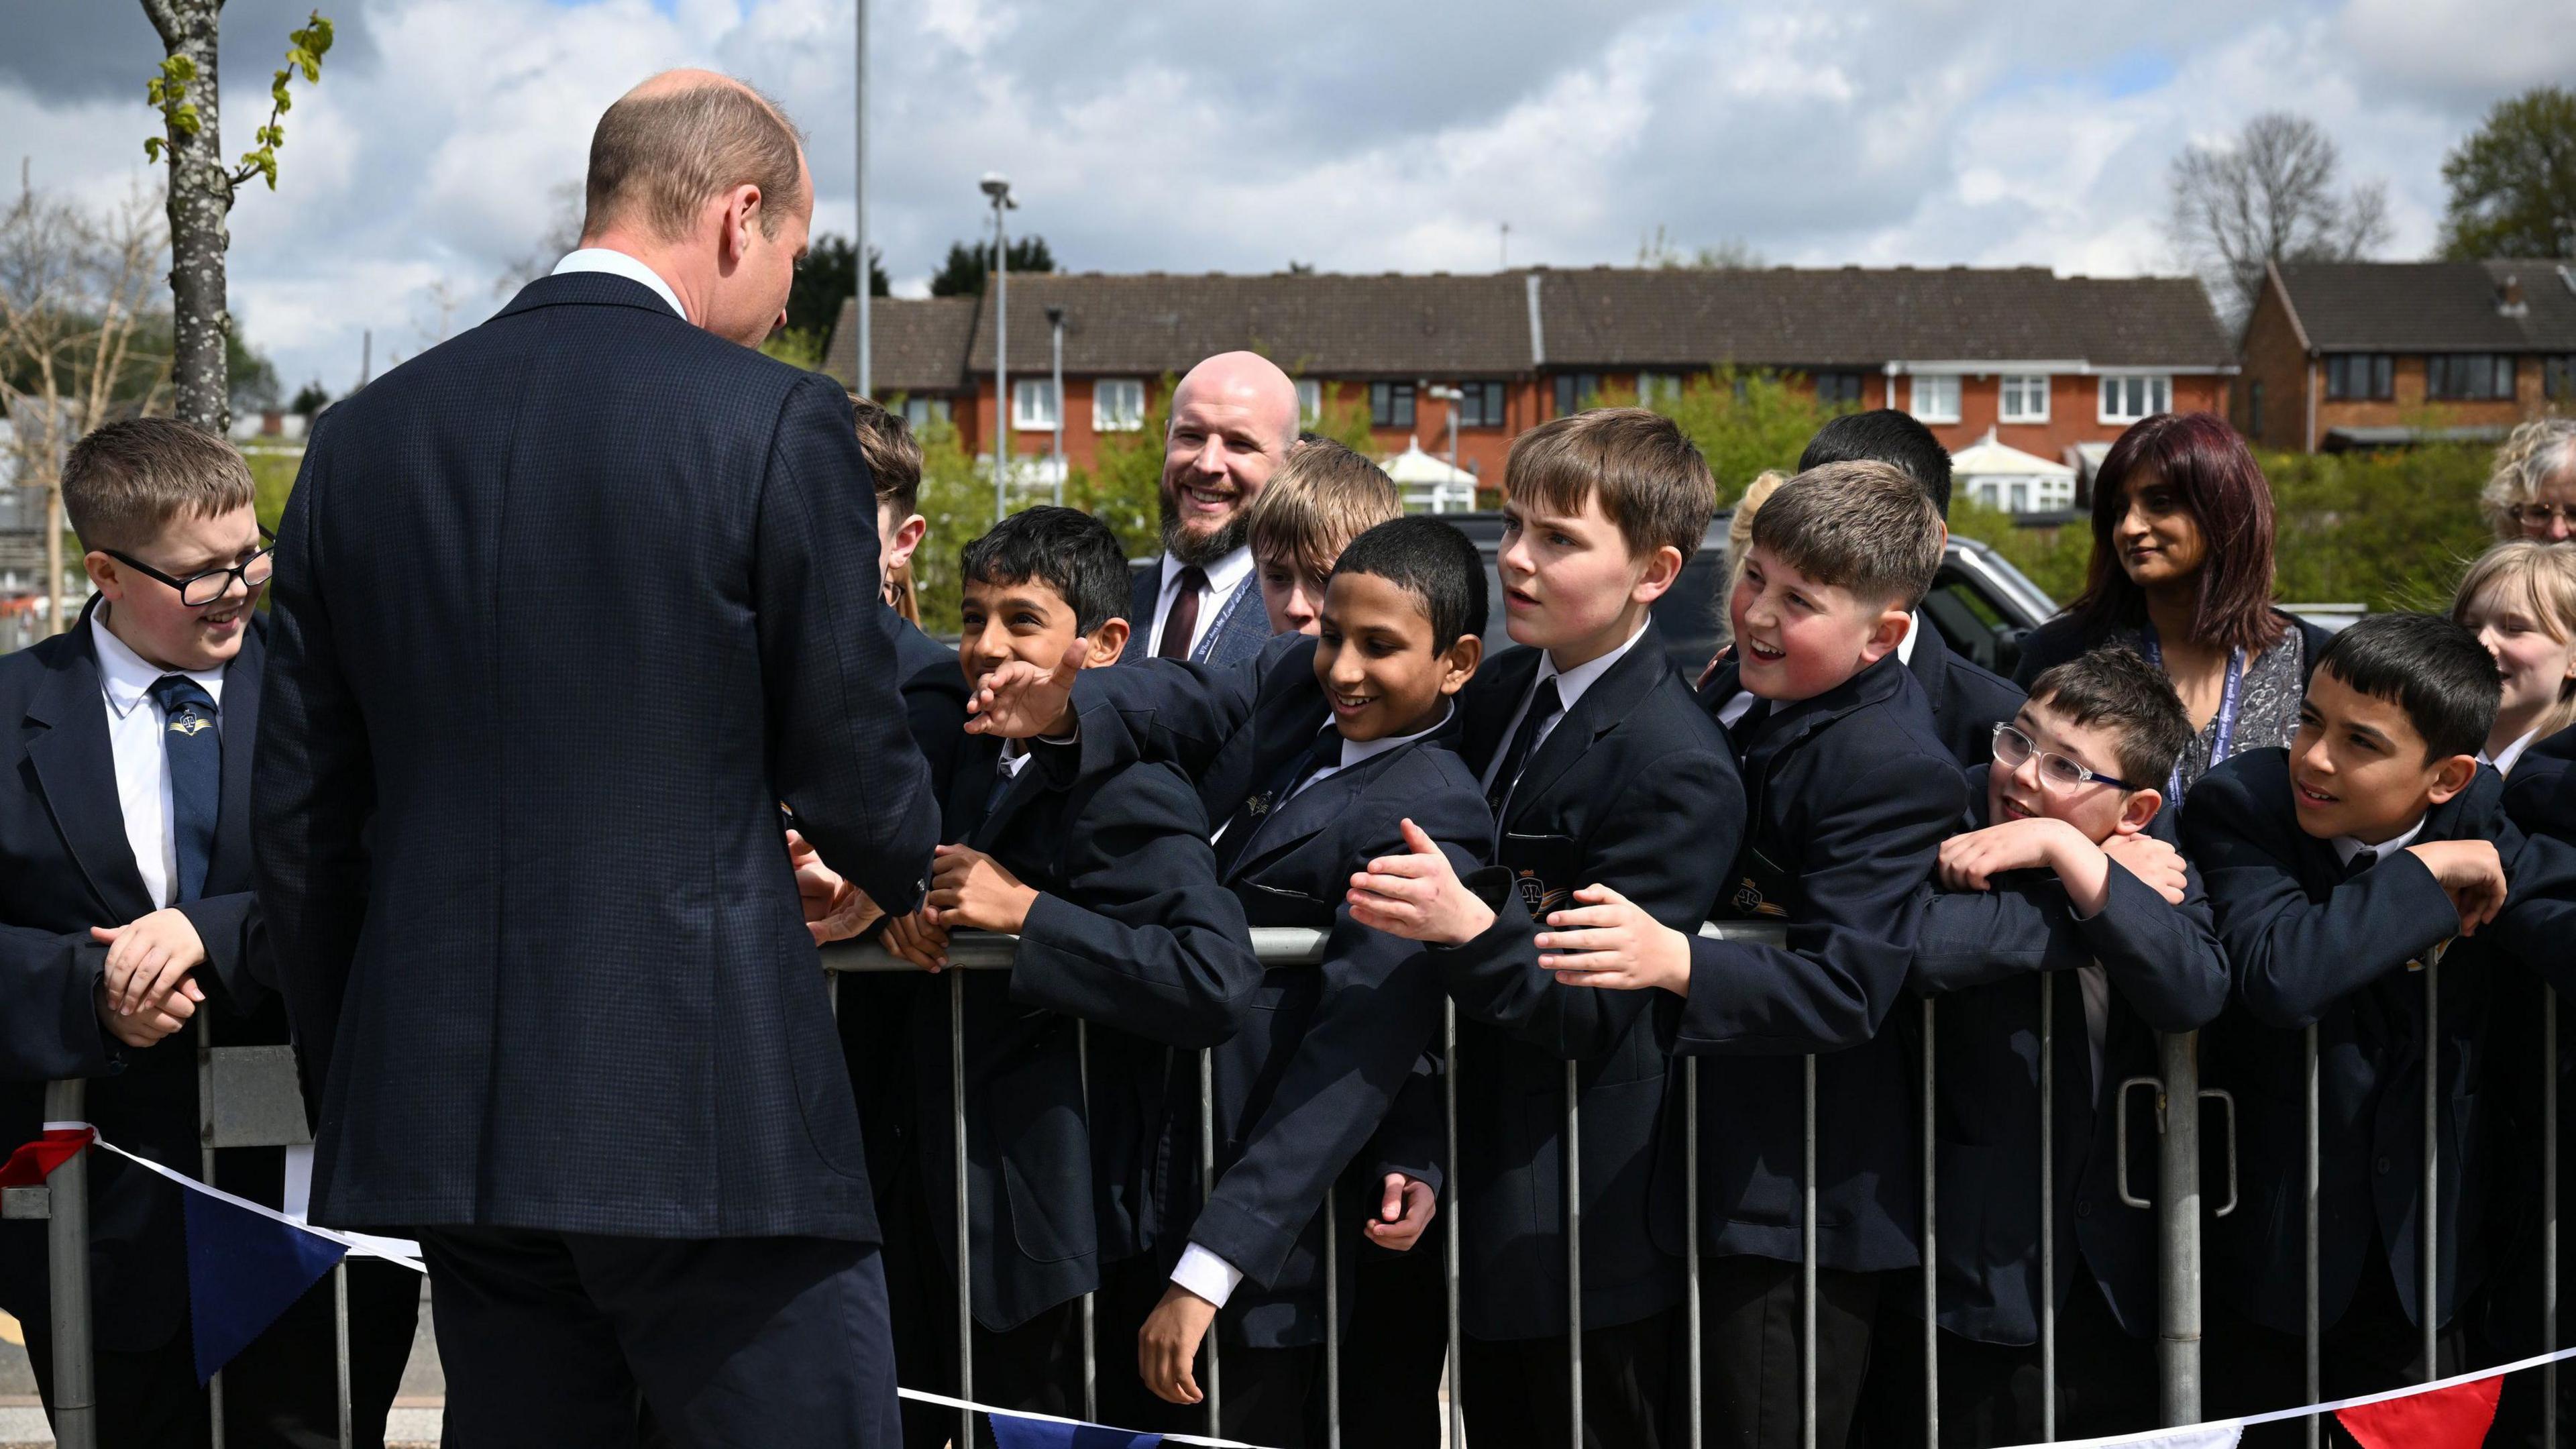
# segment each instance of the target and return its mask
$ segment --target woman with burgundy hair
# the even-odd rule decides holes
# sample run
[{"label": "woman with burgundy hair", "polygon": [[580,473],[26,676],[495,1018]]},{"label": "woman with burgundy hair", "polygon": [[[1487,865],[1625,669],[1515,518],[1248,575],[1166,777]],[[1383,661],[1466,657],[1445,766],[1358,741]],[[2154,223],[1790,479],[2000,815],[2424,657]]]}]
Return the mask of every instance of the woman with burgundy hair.
[{"label": "woman with burgundy hair", "polygon": [[2250,749],[2288,744],[2295,731],[2307,673],[2328,634],[2272,606],[2274,518],[2270,487],[2240,436],[2215,414],[2152,415],[2129,428],[2107,453],[2096,478],[2092,511],[2093,550],[2084,594],[2026,638],[2016,678],[2025,686],[2042,671],[2105,642],[2126,643],[2171,678],[2198,732],[2167,783],[2167,799],[2176,800],[2216,762]]}]

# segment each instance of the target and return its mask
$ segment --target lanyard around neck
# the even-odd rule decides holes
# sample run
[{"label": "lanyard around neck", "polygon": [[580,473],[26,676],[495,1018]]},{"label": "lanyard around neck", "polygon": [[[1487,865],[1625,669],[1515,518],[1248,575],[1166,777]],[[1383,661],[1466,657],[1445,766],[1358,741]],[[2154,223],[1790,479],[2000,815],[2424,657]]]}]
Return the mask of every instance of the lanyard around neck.
[{"label": "lanyard around neck", "polygon": [[[2215,729],[2209,763],[2212,768],[2229,758],[2238,718],[2243,680],[2247,669],[2247,653],[2240,647],[2231,650],[2222,686],[2222,695],[2215,721]],[[2159,637],[2151,621],[2143,627],[2142,639],[2146,661],[2161,672],[2164,667]],[[2169,777],[2167,796],[2169,803],[2179,803],[2182,791],[2182,761],[2178,758]]]}]

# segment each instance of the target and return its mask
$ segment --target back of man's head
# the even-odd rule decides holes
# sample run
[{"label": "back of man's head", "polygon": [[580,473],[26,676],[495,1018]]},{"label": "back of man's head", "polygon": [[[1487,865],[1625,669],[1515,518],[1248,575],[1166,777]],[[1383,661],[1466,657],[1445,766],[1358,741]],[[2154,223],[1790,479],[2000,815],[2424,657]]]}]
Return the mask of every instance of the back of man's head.
[{"label": "back of man's head", "polygon": [[643,83],[607,108],[595,130],[589,159],[583,238],[587,243],[618,229],[638,230],[669,244],[687,238],[711,200],[739,185],[757,185],[763,197],[761,230],[772,238],[782,216],[811,206],[802,184],[801,137],[782,111],[745,83],[707,72],[671,72]]},{"label": "back of man's head", "polygon": [[1813,436],[1797,463],[1800,474],[1832,462],[1873,461],[1896,467],[1914,480],[1945,520],[1949,510],[1952,487],[1952,461],[1949,453],[1925,425],[1911,415],[1895,409],[1879,409],[1836,416]]},{"label": "back of man's head", "polygon": [[916,512],[924,456],[919,442],[904,418],[871,399],[850,392],[857,435],[863,457],[868,464],[877,501],[890,509],[897,521]]}]

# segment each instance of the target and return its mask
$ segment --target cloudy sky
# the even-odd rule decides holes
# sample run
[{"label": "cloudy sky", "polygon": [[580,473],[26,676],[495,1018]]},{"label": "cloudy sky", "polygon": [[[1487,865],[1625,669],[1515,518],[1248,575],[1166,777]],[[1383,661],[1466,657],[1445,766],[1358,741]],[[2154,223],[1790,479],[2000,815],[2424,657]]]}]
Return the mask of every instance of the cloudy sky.
[{"label": "cloudy sky", "polygon": [[[1293,258],[1332,270],[1482,270],[1512,264],[1629,263],[1657,227],[1682,247],[1740,238],[1774,264],[2041,264],[2094,275],[2177,270],[2160,227],[2165,169],[2175,151],[2275,106],[2311,114],[2341,142],[2350,174],[2388,184],[2398,257],[2428,249],[2441,211],[2440,159],[2498,97],[2576,73],[2576,35],[2561,0],[2172,0],[2160,6],[2000,5],[1959,0],[1570,4],[1507,0],[1154,0],[879,0],[872,8],[872,228],[900,289],[917,292],[948,244],[984,224],[977,176],[1004,170],[1062,264],[1079,270],[1275,270]],[[356,377],[362,331],[373,330],[379,367],[491,312],[502,280],[552,229],[599,109],[643,75],[677,64],[712,64],[760,83],[810,132],[820,230],[847,232],[853,217],[852,0],[324,0],[340,31],[321,86],[289,115],[280,192],[250,191],[232,214],[232,299],[247,338],[274,357],[289,387],[315,376],[336,394]],[[0,160],[25,159],[34,185],[104,202],[143,179],[144,82],[161,53],[134,0],[0,0]],[[265,112],[266,76],[312,0],[230,0],[224,20],[226,150],[238,153]]]}]

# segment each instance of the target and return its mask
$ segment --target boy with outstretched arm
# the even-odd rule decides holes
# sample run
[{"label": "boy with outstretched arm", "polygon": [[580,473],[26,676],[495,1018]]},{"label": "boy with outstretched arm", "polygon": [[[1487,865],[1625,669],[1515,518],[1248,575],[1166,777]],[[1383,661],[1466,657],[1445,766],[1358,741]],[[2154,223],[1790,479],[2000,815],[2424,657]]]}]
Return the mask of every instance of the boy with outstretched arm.
[{"label": "boy with outstretched arm", "polygon": [[[1743,792],[1729,743],[1672,671],[1649,610],[1672,585],[1706,527],[1715,487],[1701,454],[1670,420],[1641,409],[1601,409],[1555,420],[1523,434],[1511,450],[1498,565],[1513,648],[1492,659],[1463,694],[1461,754],[1479,776],[1497,823],[1494,908],[1483,931],[1462,940],[1431,936],[1402,876],[1358,876],[1350,894],[1354,918],[1380,929],[1457,948],[1434,954],[1460,1008],[1459,1187],[1476,1209],[1459,1217],[1465,1408],[1477,1444],[1563,1445],[1571,1425],[1569,1324],[1580,1323],[1586,1442],[1650,1446],[1666,1441],[1667,1391],[1680,1382],[1682,1182],[1677,1166],[1657,1171],[1666,1093],[1666,1065],[1644,993],[1605,993],[1562,984],[1539,964],[1536,919],[1582,885],[1605,884],[1672,929],[1692,932],[1708,915],[1742,832]],[[1580,1314],[1569,1301],[1567,1216],[1578,1204],[1583,1228]],[[1577,1099],[1579,1195],[1567,1194],[1565,1120],[1569,1090]]]},{"label": "boy with outstretched arm", "polygon": [[[1992,763],[1970,772],[1971,828],[1944,842],[1914,951],[1912,990],[1935,999],[1935,1129],[1942,1439],[1945,1444],[2017,1443],[2042,1438],[2041,1293],[2055,1302],[2059,1434],[2082,1437],[2150,1428],[2160,1420],[2153,1343],[2158,1311],[2155,1215],[2119,1204],[2114,1125],[2122,1080],[2159,1072],[2154,1033],[2194,1031],[2225,1006],[2229,980],[2202,887],[2175,847],[2174,815],[2160,789],[2193,729],[2165,674],[2116,645],[2083,655],[2040,674],[2012,721],[1991,727]],[[1911,1330],[1884,1335],[1871,1368],[1873,1408],[1883,1429],[1900,1436],[1919,1422],[1923,1376],[1918,1296],[1897,1295]],[[2055,1168],[2045,1220],[2039,1204],[2042,1002],[2052,1043],[2048,1088]],[[2057,1282],[2041,1286],[2041,1231],[2059,1244]],[[2142,1140],[2131,1170],[2152,1181],[2151,1151]]]},{"label": "boy with outstretched arm", "polygon": [[[975,1397],[987,1403],[1057,1415],[1083,1412],[1080,1297],[1098,1286],[1102,1265],[1135,1256],[1147,1246],[1139,1199],[1158,1125],[1151,1114],[1167,1049],[1208,1046],[1232,1036],[1250,1010],[1259,973],[1236,898],[1219,884],[1196,789],[1172,767],[1147,764],[1075,778],[1054,774],[1019,742],[961,736],[925,907],[887,925],[886,946],[923,966],[945,965],[948,932],[968,928],[1019,936],[1010,973],[968,973],[957,996],[940,982],[914,1000],[907,1048],[914,1116],[902,1239],[922,1246],[891,1280],[906,1285],[907,1319],[930,1329],[909,1342],[908,1382],[957,1381],[951,1003],[962,998]],[[1075,651],[1086,669],[1114,662],[1125,640],[1126,568],[1114,534],[1075,509],[1039,506],[1008,517],[961,552],[962,636],[951,669],[974,678],[1013,658],[1055,661]],[[955,1427],[950,1414],[908,1409],[908,1437],[934,1443]]]},{"label": "boy with outstretched arm", "polygon": [[[1699,702],[1729,729],[1747,796],[1745,846],[1719,880],[1721,914],[1786,925],[1785,947],[1706,938],[1661,919],[1604,882],[1582,884],[1534,937],[1539,965],[1570,985],[1659,990],[1653,1015],[1667,1051],[1709,1057],[1700,1073],[1704,1426],[1719,1443],[1786,1446],[1798,1442],[1801,1394],[1797,1342],[1806,1052],[1817,1056],[1818,1442],[1843,1442],[1859,1395],[1883,1281],[1916,1265],[1917,1174],[1907,1113],[1910,1073],[1901,1041],[1879,1030],[1910,972],[1924,883],[1965,804],[1964,780],[1934,731],[1919,686],[1894,653],[1940,563],[1943,532],[1935,507],[1911,478],[1886,464],[1844,461],[1799,474],[1762,506],[1730,606],[1736,652],[1702,689]],[[1421,857],[1380,861],[1356,888],[1404,899],[1425,910],[1425,939],[1473,939],[1495,915],[1488,903]]]},{"label": "boy with outstretched arm", "polygon": [[[2234,978],[2236,1006],[2202,1034],[2203,1083],[2235,1094],[2241,1125],[2242,1205],[2208,1229],[2211,1409],[2229,1415],[2296,1405],[2305,1396],[2307,1091],[2318,1092],[2317,1271],[2323,1394],[2330,1399],[2392,1387],[2461,1368],[2456,1305],[2469,1300],[2484,1271],[2485,1243],[2462,1227],[2482,1221],[2478,1090],[2497,951],[2520,957],[2564,991],[2572,984],[2566,943],[2576,926],[2576,852],[2550,837],[2525,837],[2504,814],[2502,779],[2478,760],[2502,691],[2492,657],[2466,629],[2434,615],[2388,614],[2359,620],[2321,650],[2290,747],[2246,752],[2212,770],[2191,791],[2183,819],[2187,852],[2205,876]],[[2428,1026],[2438,1093],[2436,1222],[2422,1221]],[[2419,1301],[2426,1231],[2436,1234],[2436,1302]],[[2435,1365],[2422,1362],[2426,1318],[2440,1326]]]}]

